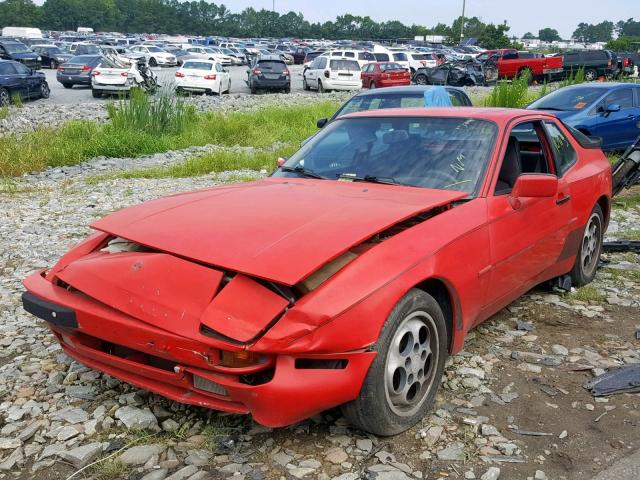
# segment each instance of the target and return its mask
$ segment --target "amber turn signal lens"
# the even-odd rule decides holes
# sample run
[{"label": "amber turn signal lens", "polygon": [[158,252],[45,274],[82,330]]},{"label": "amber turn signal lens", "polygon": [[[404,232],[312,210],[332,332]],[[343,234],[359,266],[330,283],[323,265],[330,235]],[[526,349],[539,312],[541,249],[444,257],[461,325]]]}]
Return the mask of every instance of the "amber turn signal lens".
[{"label": "amber turn signal lens", "polygon": [[221,365],[225,367],[234,368],[240,368],[247,367],[253,365],[258,364],[260,360],[260,355],[256,353],[244,350],[234,352],[222,351],[222,358]]}]

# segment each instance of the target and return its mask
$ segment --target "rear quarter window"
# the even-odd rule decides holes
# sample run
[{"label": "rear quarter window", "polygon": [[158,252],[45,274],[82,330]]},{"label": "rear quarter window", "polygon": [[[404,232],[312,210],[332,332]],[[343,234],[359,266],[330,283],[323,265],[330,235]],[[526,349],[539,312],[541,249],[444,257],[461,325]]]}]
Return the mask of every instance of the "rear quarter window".
[{"label": "rear quarter window", "polygon": [[567,138],[557,126],[552,122],[547,121],[543,123],[552,151],[558,176],[562,176],[567,171],[576,163],[577,155],[571,144]]}]

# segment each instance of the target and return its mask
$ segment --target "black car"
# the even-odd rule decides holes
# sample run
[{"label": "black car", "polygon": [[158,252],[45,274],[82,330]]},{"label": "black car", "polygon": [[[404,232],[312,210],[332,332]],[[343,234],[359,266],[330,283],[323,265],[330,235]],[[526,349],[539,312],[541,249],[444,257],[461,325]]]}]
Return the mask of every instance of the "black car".
[{"label": "black car", "polygon": [[609,78],[614,77],[618,72],[618,60],[616,54],[607,50],[586,50],[584,51],[576,51],[568,52],[563,55],[563,66],[565,75],[574,75],[581,67],[584,71],[584,78],[588,81],[593,81],[602,76]]},{"label": "black car", "polygon": [[252,68],[247,70],[248,78],[247,83],[252,93],[256,93],[258,89],[267,90],[282,90],[289,94],[291,87],[291,80],[290,73],[285,62],[279,56],[273,55],[263,55],[256,58],[252,64]]},{"label": "black car", "polygon": [[33,45],[32,50],[41,57],[41,65],[55,70],[59,65],[64,63],[70,59],[73,55],[66,53],[58,47],[54,45]]},{"label": "black car", "polygon": [[56,75],[57,81],[62,84],[64,88],[71,88],[75,85],[80,85],[91,86],[91,76],[93,69],[99,65],[103,59],[103,55],[79,55],[73,57],[65,63],[59,66]]},{"label": "black car", "polygon": [[307,55],[307,54],[312,50],[306,47],[298,47],[292,54],[294,61],[295,64],[303,64]]},{"label": "black car", "polygon": [[23,99],[40,98],[49,98],[50,91],[44,73],[29,68],[20,62],[8,60],[0,60],[0,107],[8,105],[14,97],[18,96]]},{"label": "black car", "polygon": [[15,40],[0,39],[0,59],[17,61],[23,64],[29,68],[39,69],[41,59],[39,55],[35,53],[25,44]]}]

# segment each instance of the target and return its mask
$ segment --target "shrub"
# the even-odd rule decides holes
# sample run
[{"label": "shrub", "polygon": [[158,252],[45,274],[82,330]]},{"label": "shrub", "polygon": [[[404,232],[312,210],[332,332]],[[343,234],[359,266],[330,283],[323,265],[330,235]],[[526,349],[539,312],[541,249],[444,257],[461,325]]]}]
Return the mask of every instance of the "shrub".
[{"label": "shrub", "polygon": [[567,75],[563,81],[559,83],[559,88],[561,88],[572,85],[584,83],[585,81],[584,72],[584,68],[581,66],[578,70]]},{"label": "shrub", "polygon": [[529,94],[529,72],[526,73],[518,76],[511,81],[501,80],[496,84],[489,95],[485,100],[484,107],[522,108],[532,101]]},{"label": "shrub", "polygon": [[116,104],[112,103],[107,106],[108,115],[111,120],[113,129],[117,131],[135,130],[154,135],[160,135],[168,133],[176,134],[184,131],[190,123],[194,121],[196,116],[194,107],[186,104],[182,98],[174,95],[172,91],[166,88],[160,89],[155,96],[149,96],[141,89],[136,88],[131,90],[128,101],[121,98]]}]

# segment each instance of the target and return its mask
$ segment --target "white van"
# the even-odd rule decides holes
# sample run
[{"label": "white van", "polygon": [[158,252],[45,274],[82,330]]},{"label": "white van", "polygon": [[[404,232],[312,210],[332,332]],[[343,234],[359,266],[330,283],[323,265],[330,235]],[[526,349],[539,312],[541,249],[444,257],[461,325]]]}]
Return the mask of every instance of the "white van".
[{"label": "white van", "polygon": [[362,86],[361,73],[360,65],[356,60],[343,57],[330,57],[322,55],[315,58],[308,69],[303,72],[303,88],[306,90],[316,89],[321,93],[333,90],[360,90]]},{"label": "white van", "polygon": [[332,58],[341,58],[353,60],[357,61],[361,69],[365,65],[376,61],[376,57],[371,52],[362,50],[341,49],[339,50],[332,50],[324,53],[320,56],[326,56]]},{"label": "white van", "polygon": [[25,38],[42,39],[43,37],[41,30],[37,28],[25,27],[4,27],[2,30],[2,37],[10,37]]}]

